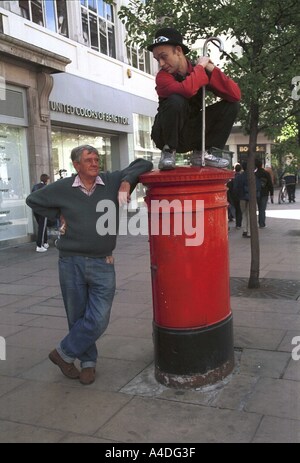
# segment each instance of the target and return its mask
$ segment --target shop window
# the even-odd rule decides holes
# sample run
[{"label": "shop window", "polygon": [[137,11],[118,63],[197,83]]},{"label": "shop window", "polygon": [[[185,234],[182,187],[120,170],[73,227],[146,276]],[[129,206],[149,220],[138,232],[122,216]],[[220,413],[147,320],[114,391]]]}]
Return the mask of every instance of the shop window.
[{"label": "shop window", "polygon": [[107,136],[102,136],[96,133],[90,132],[84,132],[76,129],[74,130],[70,130],[57,127],[53,127],[51,140],[52,142],[52,158],[54,170],[54,178],[57,179],[60,177],[59,172],[61,170],[66,170],[65,175],[70,176],[76,173],[70,158],[71,150],[75,147],[82,145],[90,145],[95,147],[99,151],[100,159],[100,170],[103,171],[111,170],[112,166],[111,159],[111,137]]},{"label": "shop window", "polygon": [[151,138],[151,131],[153,123],[153,118],[143,115],[137,114],[133,114],[134,128],[134,141],[135,149],[140,150],[140,149],[149,150],[154,150],[155,147]]},{"label": "shop window", "polygon": [[0,99],[0,115],[3,117],[21,118],[20,119],[25,117],[24,110],[24,106],[23,102],[24,96],[20,91],[9,88],[4,88],[5,92],[5,97]]},{"label": "shop window", "polygon": [[32,222],[29,218],[30,213],[25,203],[25,197],[30,193],[28,162],[26,147],[27,146],[25,129],[5,124],[0,124],[0,247],[2,242],[16,238],[27,237],[32,231]]},{"label": "shop window", "polygon": [[0,192],[0,246],[7,241],[16,238],[27,239],[28,234],[32,233],[32,223],[30,210],[26,207],[25,200],[30,191],[27,147],[26,130],[27,122],[26,99],[26,94],[24,89],[11,86],[4,81],[0,82]]},{"label": "shop window", "polygon": [[[154,168],[158,167],[160,156],[160,150],[157,149],[154,143],[151,138],[151,132],[154,119],[153,117],[137,114],[133,114],[134,145],[134,154],[135,158],[142,158],[150,161],[154,163]],[[136,186],[136,200],[138,205],[141,206],[144,204],[145,191],[145,187],[140,183]]]},{"label": "shop window", "polygon": [[143,157],[143,158],[151,161],[154,163],[154,167],[157,167],[159,161],[160,155],[160,151],[156,147],[154,143],[151,138],[151,131],[154,119],[148,116],[137,114],[133,114],[134,138],[134,146],[135,158]]},{"label": "shop window", "polygon": [[35,23],[45,27],[64,36],[68,36],[67,6],[67,0],[19,0],[19,4],[21,15],[25,18]]},{"label": "shop window", "polygon": [[100,0],[81,0],[81,12],[83,35],[85,45],[104,54],[115,58],[116,56],[115,37],[114,14],[113,6],[108,4],[104,1]]}]

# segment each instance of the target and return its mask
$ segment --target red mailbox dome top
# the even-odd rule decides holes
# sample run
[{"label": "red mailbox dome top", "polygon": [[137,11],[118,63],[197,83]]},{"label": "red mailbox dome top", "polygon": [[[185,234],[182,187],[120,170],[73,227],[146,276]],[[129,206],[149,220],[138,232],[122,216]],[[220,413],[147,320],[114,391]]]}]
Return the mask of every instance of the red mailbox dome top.
[{"label": "red mailbox dome top", "polygon": [[232,170],[210,167],[205,167],[201,168],[197,167],[178,167],[173,170],[165,171],[154,170],[140,176],[140,182],[145,185],[156,184],[180,184],[181,182],[185,183],[216,183],[227,183],[230,179],[234,177],[234,173]]}]

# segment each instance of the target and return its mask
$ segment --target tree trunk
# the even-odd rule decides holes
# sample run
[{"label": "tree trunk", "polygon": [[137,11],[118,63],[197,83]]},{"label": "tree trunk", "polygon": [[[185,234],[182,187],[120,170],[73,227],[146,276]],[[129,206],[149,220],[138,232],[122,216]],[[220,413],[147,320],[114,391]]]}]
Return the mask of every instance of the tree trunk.
[{"label": "tree trunk", "polygon": [[250,223],[251,245],[251,260],[250,277],[248,283],[248,288],[258,288],[260,285],[259,281],[260,259],[259,239],[258,232],[256,209],[257,200],[256,199],[256,180],[254,171],[255,169],[255,160],[257,140],[259,116],[259,109],[257,103],[252,103],[250,109],[250,125],[249,148],[249,155],[247,165],[247,173],[249,193],[249,203]]}]

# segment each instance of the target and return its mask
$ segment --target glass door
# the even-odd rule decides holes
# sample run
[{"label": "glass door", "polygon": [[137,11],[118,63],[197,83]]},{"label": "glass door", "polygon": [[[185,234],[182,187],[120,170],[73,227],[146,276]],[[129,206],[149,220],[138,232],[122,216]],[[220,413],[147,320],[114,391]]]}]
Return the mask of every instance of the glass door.
[{"label": "glass door", "polygon": [[0,124],[0,242],[11,239],[25,237],[33,231],[32,226],[31,213],[25,202],[26,197],[30,191],[26,137],[24,128],[16,127],[4,124]]}]

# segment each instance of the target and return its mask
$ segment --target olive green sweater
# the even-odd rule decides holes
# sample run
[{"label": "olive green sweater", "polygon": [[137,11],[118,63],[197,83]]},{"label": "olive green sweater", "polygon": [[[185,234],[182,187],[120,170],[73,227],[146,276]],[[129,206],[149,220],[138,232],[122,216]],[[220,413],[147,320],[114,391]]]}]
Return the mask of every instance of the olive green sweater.
[{"label": "olive green sweater", "polygon": [[[27,205],[36,213],[53,220],[63,215],[67,224],[67,231],[58,241],[57,245],[61,257],[76,255],[91,257],[105,257],[111,254],[116,245],[116,238],[119,222],[118,190],[122,181],[130,182],[132,192],[138,182],[139,175],[151,170],[153,166],[151,162],[139,158],[122,171],[99,173],[105,185],[96,185],[96,189],[90,197],[77,188],[73,187],[74,177],[65,178],[51,184],[29,195],[26,200]],[[100,228],[98,222],[103,213],[108,221],[102,220]],[[108,234],[100,232],[107,226]]]}]

